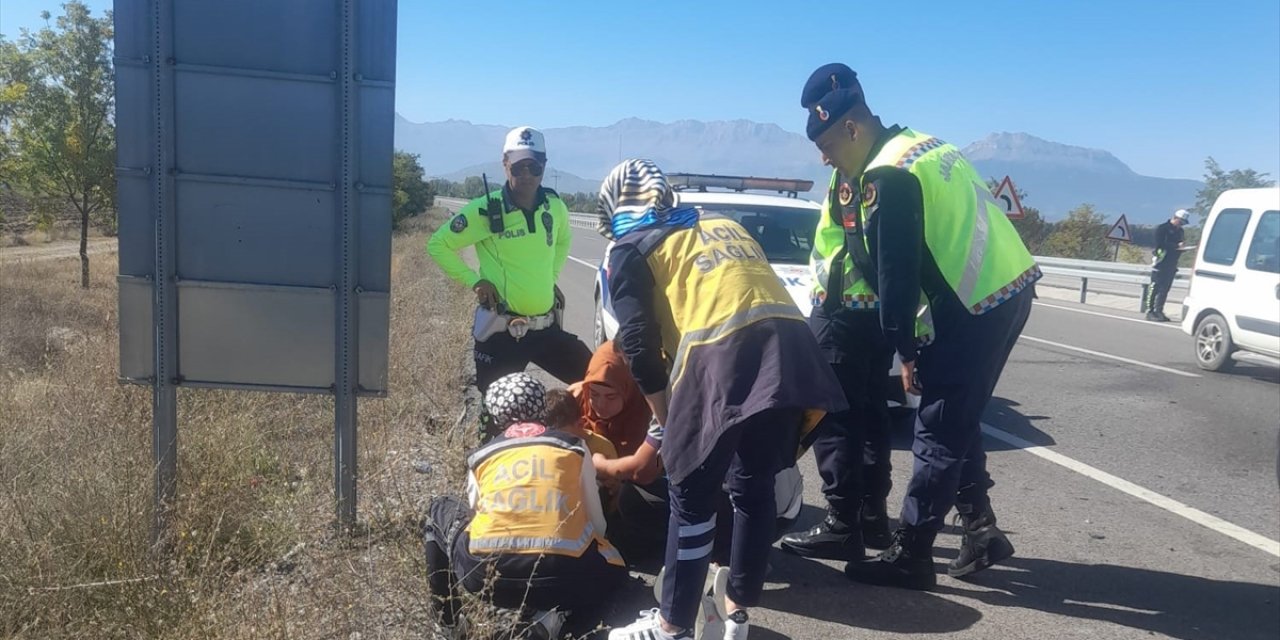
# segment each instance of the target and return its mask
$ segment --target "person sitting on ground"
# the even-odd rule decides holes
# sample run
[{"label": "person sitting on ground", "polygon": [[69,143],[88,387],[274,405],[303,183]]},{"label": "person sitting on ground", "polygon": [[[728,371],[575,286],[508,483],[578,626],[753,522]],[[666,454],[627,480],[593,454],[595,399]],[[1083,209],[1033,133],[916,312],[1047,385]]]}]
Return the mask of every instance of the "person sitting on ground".
[{"label": "person sitting on ground", "polygon": [[621,456],[629,456],[635,453],[645,439],[653,414],[615,341],[607,341],[599,346],[592,356],[583,381],[570,385],[569,390],[579,401],[583,418],[587,429],[610,440]]},{"label": "person sitting on ground", "polygon": [[581,615],[604,604],[628,575],[620,553],[606,540],[606,522],[601,508],[592,458],[581,437],[545,426],[546,392],[542,384],[527,374],[517,372],[498,379],[487,390],[484,399],[498,433],[468,457],[468,503],[447,495],[431,500],[424,541],[431,601],[445,634],[455,634],[459,626],[459,587],[489,599],[498,607],[531,611],[553,638],[566,611]]},{"label": "person sitting on ground", "polygon": [[546,424],[550,428],[575,435],[583,439],[591,453],[601,455],[608,460],[619,457],[616,445],[609,438],[597,431],[586,429],[586,420],[579,399],[568,389],[551,389],[546,396]]}]

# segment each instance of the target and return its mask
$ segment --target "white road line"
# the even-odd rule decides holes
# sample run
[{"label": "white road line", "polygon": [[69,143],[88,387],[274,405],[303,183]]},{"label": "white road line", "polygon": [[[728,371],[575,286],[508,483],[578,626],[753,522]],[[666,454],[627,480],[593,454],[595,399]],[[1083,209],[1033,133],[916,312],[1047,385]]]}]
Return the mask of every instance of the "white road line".
[{"label": "white road line", "polygon": [[1124,363],[1191,378],[1200,378],[1200,375],[1154,364],[1144,362],[1102,352],[1024,335],[1020,339],[1044,344],[1055,347],[1078,352],[1098,357],[1110,359]]},{"label": "white road line", "polygon": [[582,259],[569,255],[568,259],[588,268],[594,270],[598,269],[597,265]]},{"label": "white road line", "polygon": [[1069,307],[1038,302],[1034,302],[1034,306],[1039,306],[1089,315],[1114,319],[1138,323],[1149,326],[1176,330],[1181,331],[1180,323],[1158,323],[1140,319],[1102,313]]},{"label": "white road line", "polygon": [[1280,558],[1280,542],[1269,538],[1115,476],[1044,447],[1039,446],[993,426],[983,423],[982,430],[987,435],[1036,456],[1085,476],[1212,530]]}]

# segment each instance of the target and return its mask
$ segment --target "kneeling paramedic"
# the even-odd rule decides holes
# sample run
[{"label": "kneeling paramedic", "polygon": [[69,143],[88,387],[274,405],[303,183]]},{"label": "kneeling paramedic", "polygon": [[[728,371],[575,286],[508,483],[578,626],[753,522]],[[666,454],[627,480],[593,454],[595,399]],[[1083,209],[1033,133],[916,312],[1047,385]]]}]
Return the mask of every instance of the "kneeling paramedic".
[{"label": "kneeling paramedic", "polygon": [[538,610],[545,621],[549,610],[577,612],[602,606],[627,576],[622,557],[605,538],[606,526],[598,492],[596,474],[586,445],[578,436],[544,427],[545,390],[542,384],[525,373],[503,376],[489,387],[485,399],[498,430],[497,437],[468,456],[468,505],[452,497],[437,497],[431,501],[424,543],[429,585],[440,624],[447,630],[457,629],[459,606],[457,587],[491,597],[496,607]]},{"label": "kneeling paramedic", "polygon": [[[978,173],[955,147],[932,136],[897,126],[886,128],[869,109],[855,73],[844,64],[831,64],[815,70],[803,89],[801,103],[808,112],[807,134],[860,205],[843,217],[848,251],[879,297],[882,331],[901,359],[904,390],[923,393],[915,427],[914,467],[892,546],[875,559],[847,564],[846,574],[860,582],[927,589],[936,585],[931,546],[953,504],[959,513],[963,529],[961,550],[947,571],[951,576],[965,576],[1013,555],[1013,547],[998,527],[987,493],[991,486],[979,423],[1006,362],[1030,314],[1034,284],[1041,276],[1040,270]],[[930,345],[917,349],[915,324],[923,291],[936,336]]]},{"label": "kneeling paramedic", "polygon": [[802,435],[827,412],[846,409],[842,394],[801,314],[753,238],[735,221],[678,205],[675,194],[661,170],[648,160],[627,160],[614,169],[602,184],[599,205],[601,217],[615,241],[609,257],[607,280],[619,324],[618,339],[631,371],[664,431],[660,451],[669,482],[670,512],[660,608],[626,627],[611,631],[610,640],[663,640],[692,637],[716,533],[716,497],[726,480],[734,509],[728,585],[722,608],[727,614],[725,638],[745,639],[748,628],[746,608],[760,600],[776,516],[774,475],[794,462]]},{"label": "kneeling paramedic", "polygon": [[[455,215],[447,227],[432,234],[426,250],[448,276],[474,290],[479,304],[473,328],[476,386],[483,394],[493,381],[506,374],[523,371],[531,361],[565,383],[579,381],[590,360],[592,352],[580,339],[562,329],[563,297],[555,285],[567,259],[571,239],[567,207],[555,191],[540,186],[547,159],[542,133],[527,126],[510,130],[504,146],[503,162],[508,181],[501,189],[472,200]],[[461,259],[459,251],[474,245],[479,263],[478,274]]]}]

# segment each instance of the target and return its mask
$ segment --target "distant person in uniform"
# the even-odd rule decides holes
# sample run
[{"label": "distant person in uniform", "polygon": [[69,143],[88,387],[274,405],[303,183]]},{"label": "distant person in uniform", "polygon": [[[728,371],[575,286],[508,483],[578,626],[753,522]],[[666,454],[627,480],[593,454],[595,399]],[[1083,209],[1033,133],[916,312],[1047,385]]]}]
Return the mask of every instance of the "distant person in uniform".
[{"label": "distant person in uniform", "polygon": [[1155,232],[1155,246],[1153,253],[1152,281],[1150,285],[1146,302],[1146,320],[1158,322],[1166,322],[1171,321],[1163,312],[1168,293],[1177,274],[1178,264],[1184,245],[1185,233],[1183,227],[1188,223],[1189,211],[1180,208],[1169,220],[1158,225]]},{"label": "distant person in uniform", "polygon": [[[808,113],[807,136],[840,175],[838,189],[859,205],[842,217],[847,241],[869,286],[879,299],[881,330],[900,358],[903,390],[921,395],[913,446],[914,468],[891,546],[874,559],[846,564],[846,575],[859,582],[930,590],[936,583],[932,545],[953,505],[959,513],[962,527],[961,549],[947,571],[954,577],[969,575],[1013,555],[1013,545],[998,528],[987,490],[991,487],[980,426],[982,415],[1031,311],[1033,286],[1042,273],[982,178],[956,147],[932,136],[901,126],[886,127],[869,107],[855,71],[840,63],[817,68],[803,86],[801,104]],[[927,346],[920,345],[917,321],[922,308],[931,314],[934,338]]]},{"label": "distant person in uniform", "polygon": [[[591,359],[591,351],[578,337],[563,330],[560,317],[564,299],[555,285],[568,257],[571,236],[566,205],[556,192],[541,185],[547,159],[543,133],[529,127],[517,127],[508,133],[502,154],[507,183],[500,189],[475,199],[464,206],[446,227],[431,235],[426,250],[448,276],[473,290],[479,303],[473,328],[476,385],[483,395],[492,382],[503,375],[524,371],[530,361],[565,383],[578,382]],[[460,250],[474,245],[479,265],[479,274],[462,260]]]}]

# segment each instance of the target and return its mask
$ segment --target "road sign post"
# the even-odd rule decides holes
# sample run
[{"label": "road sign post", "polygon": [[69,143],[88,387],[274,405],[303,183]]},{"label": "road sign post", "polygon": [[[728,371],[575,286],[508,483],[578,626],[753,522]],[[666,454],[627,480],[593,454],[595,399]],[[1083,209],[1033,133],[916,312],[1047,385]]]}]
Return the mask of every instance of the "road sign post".
[{"label": "road sign post", "polygon": [[124,381],[152,386],[156,505],[155,540],[162,540],[176,492],[177,386],[332,394],[335,400],[334,440],[335,511],[342,526],[356,523],[357,397],[386,395],[389,310],[396,5],[395,0],[228,0],[211,4],[172,0],[117,0],[115,5],[119,256],[120,378]]}]

